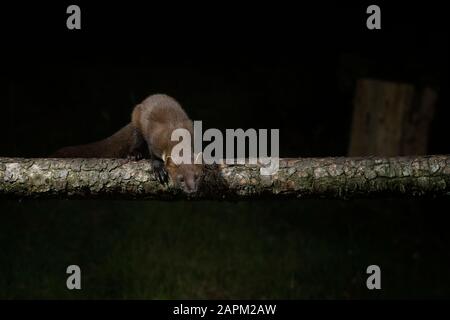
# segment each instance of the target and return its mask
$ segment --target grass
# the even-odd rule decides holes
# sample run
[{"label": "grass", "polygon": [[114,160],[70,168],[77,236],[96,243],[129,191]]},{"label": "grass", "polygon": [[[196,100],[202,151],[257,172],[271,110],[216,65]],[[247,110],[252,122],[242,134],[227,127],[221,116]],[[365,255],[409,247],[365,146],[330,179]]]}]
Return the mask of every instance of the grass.
[{"label": "grass", "polygon": [[[61,200],[27,201],[1,200],[0,208],[0,299],[7,299],[218,299],[232,299],[385,298],[441,298],[450,296],[450,262],[449,237],[445,223],[448,219],[440,207],[448,205],[448,200],[403,200],[383,199],[350,201],[328,200],[253,201],[245,202],[211,202],[65,201]],[[382,291],[367,291],[365,270],[370,263],[380,265],[382,273]],[[82,270],[82,291],[66,290],[66,267],[72,264],[78,264]]]}]

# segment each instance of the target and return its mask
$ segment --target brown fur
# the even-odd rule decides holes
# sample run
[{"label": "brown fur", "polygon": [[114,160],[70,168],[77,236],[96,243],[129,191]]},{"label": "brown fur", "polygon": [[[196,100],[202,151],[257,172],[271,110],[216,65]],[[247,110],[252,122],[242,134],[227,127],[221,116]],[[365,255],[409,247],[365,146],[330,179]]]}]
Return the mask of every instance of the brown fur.
[{"label": "brown fur", "polygon": [[[132,123],[139,131],[147,143],[152,160],[154,171],[160,170],[161,179],[164,180],[164,176],[167,172],[172,181],[177,185],[181,187],[187,192],[193,192],[197,190],[202,170],[202,165],[186,164],[175,165],[170,157],[172,149],[179,141],[171,141],[171,135],[174,130],[180,128],[187,129],[191,134],[193,140],[193,123],[181,106],[176,100],[166,95],[160,94],[156,94],[148,97],[140,104],[136,106],[132,114]],[[163,154],[167,157],[164,165],[165,173],[160,167],[164,157]]]}]

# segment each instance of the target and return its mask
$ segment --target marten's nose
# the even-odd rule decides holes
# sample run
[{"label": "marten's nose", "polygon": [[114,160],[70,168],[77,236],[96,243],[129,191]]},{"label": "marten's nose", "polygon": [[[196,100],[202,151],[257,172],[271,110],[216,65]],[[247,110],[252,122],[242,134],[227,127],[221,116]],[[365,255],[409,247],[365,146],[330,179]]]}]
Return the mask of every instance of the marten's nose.
[{"label": "marten's nose", "polygon": [[186,180],[186,186],[185,190],[187,193],[191,193],[196,192],[197,188],[196,187],[195,181],[188,180],[187,182]]},{"label": "marten's nose", "polygon": [[186,187],[185,190],[186,193],[190,194],[196,192],[196,189],[191,189],[193,188]]}]

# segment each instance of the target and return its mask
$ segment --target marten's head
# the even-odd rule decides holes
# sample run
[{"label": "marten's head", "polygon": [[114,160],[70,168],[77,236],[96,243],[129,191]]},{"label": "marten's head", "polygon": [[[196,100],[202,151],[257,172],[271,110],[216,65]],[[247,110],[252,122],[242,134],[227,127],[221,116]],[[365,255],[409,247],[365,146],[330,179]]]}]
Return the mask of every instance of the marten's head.
[{"label": "marten's head", "polygon": [[182,189],[187,193],[192,193],[197,191],[202,177],[203,171],[203,165],[199,164],[175,164],[170,156],[168,157],[165,163],[165,166],[170,178],[174,184],[178,187]]}]

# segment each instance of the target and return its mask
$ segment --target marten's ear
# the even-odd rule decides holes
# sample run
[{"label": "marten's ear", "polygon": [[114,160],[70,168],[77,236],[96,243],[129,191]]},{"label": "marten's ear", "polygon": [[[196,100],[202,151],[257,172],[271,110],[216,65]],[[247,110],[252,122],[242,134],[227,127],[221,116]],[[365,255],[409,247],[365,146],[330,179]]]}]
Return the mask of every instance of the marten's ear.
[{"label": "marten's ear", "polygon": [[174,167],[176,166],[171,156],[167,156],[169,157],[166,157],[165,162],[165,166],[168,167]]}]

